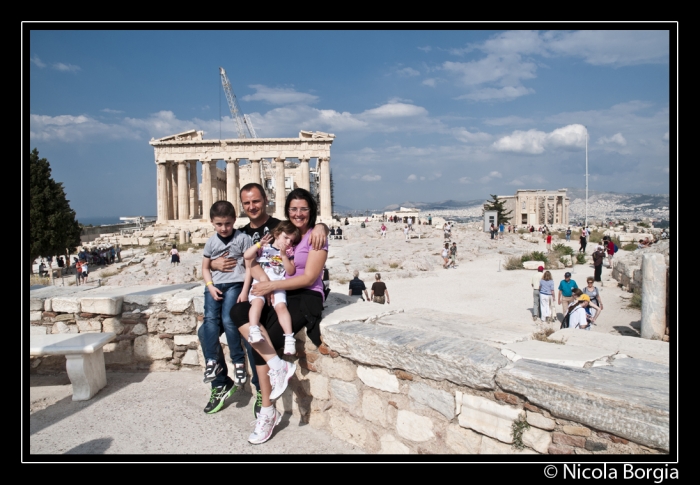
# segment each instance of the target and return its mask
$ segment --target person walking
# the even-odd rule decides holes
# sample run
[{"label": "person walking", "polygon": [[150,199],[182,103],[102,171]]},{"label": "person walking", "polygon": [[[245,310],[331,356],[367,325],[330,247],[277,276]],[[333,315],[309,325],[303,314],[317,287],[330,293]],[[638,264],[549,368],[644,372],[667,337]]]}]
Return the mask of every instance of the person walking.
[{"label": "person walking", "polygon": [[594,281],[600,282],[601,280],[602,269],[603,263],[605,256],[603,249],[603,247],[599,245],[592,255],[593,259],[594,269],[594,278],[593,276]]},{"label": "person walking", "polygon": [[[349,283],[349,287],[348,296],[360,296],[364,302],[365,300],[370,301],[367,291],[366,287],[363,281],[359,279],[359,271],[354,269],[353,275],[353,279]],[[364,291],[364,299],[362,295]]]},{"label": "person walking", "polygon": [[404,228],[405,241],[408,242],[410,242],[409,233],[409,227],[407,223]]},{"label": "person walking", "polygon": [[456,242],[453,242],[451,247],[450,248],[450,257],[449,255],[450,260],[450,264],[452,268],[456,268],[456,261],[457,249]]},{"label": "person walking", "polygon": [[498,230],[499,234],[499,238],[501,241],[504,237],[505,226],[503,222],[502,221],[499,225]]},{"label": "person walking", "polygon": [[533,291],[533,302],[532,315],[533,321],[537,321],[540,313],[540,282],[542,278],[543,274],[544,268],[543,266],[538,266],[537,273],[532,276],[531,280],[531,284]]},{"label": "person walking", "polygon": [[548,232],[546,238],[546,247],[548,252],[551,252],[552,250],[552,236],[550,232]]},{"label": "person walking", "polygon": [[370,297],[373,302],[381,304],[390,304],[389,295],[387,288],[385,283],[381,281],[381,277],[380,273],[375,273],[375,281],[371,288],[371,295]]},{"label": "person walking", "polygon": [[607,247],[608,265],[611,270],[613,266],[613,258],[615,253],[615,249],[616,245],[610,238],[607,243]]},{"label": "person walking", "polygon": [[[587,277],[587,286],[583,288],[583,294],[588,295],[590,299],[589,309],[589,313],[592,318],[591,323],[594,323],[603,309],[602,300],[598,288],[594,286],[594,279],[591,277]],[[594,305],[597,309],[593,308]]]},{"label": "person walking", "polygon": [[554,296],[554,283],[550,271],[545,271],[539,284],[540,313],[541,323],[550,322],[553,317],[550,306],[552,300]]},{"label": "person walking", "polygon": [[175,244],[173,244],[170,252],[171,256],[171,264],[172,266],[179,265],[180,261],[179,253],[177,249]]},{"label": "person walking", "polygon": [[449,266],[449,243],[446,242],[443,249],[441,253],[441,255],[444,261],[443,266],[444,269],[447,269]]},{"label": "person walking", "polygon": [[558,304],[562,304],[563,315],[566,315],[569,305],[574,299],[572,294],[572,290],[578,288],[577,282],[571,279],[571,273],[567,271],[564,275],[564,280],[561,280],[558,289]]},{"label": "person walking", "polygon": [[572,232],[570,227],[568,227],[565,233],[566,241],[569,242],[570,242],[571,236],[571,232]]},{"label": "person walking", "polygon": [[587,243],[586,234],[585,228],[582,228],[580,238],[580,246],[578,252],[582,252],[585,253]]}]

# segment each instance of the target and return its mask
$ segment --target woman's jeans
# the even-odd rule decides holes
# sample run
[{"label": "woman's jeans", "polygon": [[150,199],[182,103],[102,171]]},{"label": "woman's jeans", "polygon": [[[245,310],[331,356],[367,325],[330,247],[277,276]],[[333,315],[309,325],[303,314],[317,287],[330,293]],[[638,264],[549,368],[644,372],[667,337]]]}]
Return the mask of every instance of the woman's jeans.
[{"label": "woman's jeans", "polygon": [[[212,387],[221,387],[229,380],[228,371],[219,337],[225,332],[232,364],[245,364],[245,354],[241,346],[241,335],[231,319],[230,312],[242,290],[243,283],[223,283],[213,285],[221,291],[222,299],[218,301],[213,298],[207,288],[204,289],[204,320],[198,331],[198,335],[205,360],[216,360],[223,370],[212,382]],[[249,343],[243,339],[252,369],[252,384],[259,390],[258,378],[253,358],[252,349]]]}]

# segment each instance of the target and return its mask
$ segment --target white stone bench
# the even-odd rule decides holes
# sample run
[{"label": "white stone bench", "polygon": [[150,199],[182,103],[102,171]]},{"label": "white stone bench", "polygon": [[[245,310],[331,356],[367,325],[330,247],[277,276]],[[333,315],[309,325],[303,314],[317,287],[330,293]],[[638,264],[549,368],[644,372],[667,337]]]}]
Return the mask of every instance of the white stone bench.
[{"label": "white stone bench", "polygon": [[417,238],[421,239],[422,235],[422,233],[418,232],[414,232],[416,233],[409,233],[409,238],[411,238],[412,239],[417,237]]},{"label": "white stone bench", "polygon": [[79,401],[88,400],[106,385],[106,373],[102,347],[116,338],[116,333],[55,334],[47,335],[30,335],[30,356],[57,355],[65,355],[67,373],[73,388],[73,401]]}]

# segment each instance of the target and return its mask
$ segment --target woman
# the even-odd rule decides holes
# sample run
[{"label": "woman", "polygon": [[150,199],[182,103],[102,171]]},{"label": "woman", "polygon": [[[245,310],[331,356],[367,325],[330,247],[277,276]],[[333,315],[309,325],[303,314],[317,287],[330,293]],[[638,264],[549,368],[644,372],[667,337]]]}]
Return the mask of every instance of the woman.
[{"label": "woman", "polygon": [[449,243],[445,243],[441,255],[444,261],[443,266],[444,269],[447,269],[449,265]]},{"label": "woman", "polygon": [[567,315],[569,315],[569,328],[575,328],[590,330],[590,325],[587,318],[586,308],[590,303],[589,295],[583,294],[577,298],[576,302],[571,305],[568,310]]},{"label": "woman", "polygon": [[[260,265],[254,265],[251,269],[252,276],[259,280],[251,289],[252,294],[258,296],[268,295],[277,290],[285,290],[288,310],[292,318],[292,330],[295,335],[306,326],[308,336],[315,345],[321,346],[319,322],[321,322],[324,298],[322,274],[327,258],[328,244],[319,250],[312,250],[310,241],[311,229],[315,226],[318,211],[316,202],[307,190],[299,188],[291,191],[287,197],[285,205],[285,215],[300,231],[302,238],[294,249],[295,274],[278,281],[268,281]],[[275,426],[280,423],[282,415],[272,406],[272,400],[277,399],[284,391],[290,378],[294,375],[297,365],[281,360],[276,351],[284,347],[284,335],[275,311],[271,307],[266,305],[263,310],[260,320],[260,329],[265,340],[252,344],[258,376],[268,375],[270,379],[260,378],[260,389],[262,396],[262,407],[258,415],[255,428],[249,439],[249,443],[260,444],[269,439]],[[248,317],[250,305],[246,300],[234,305],[231,311],[231,317],[243,337],[247,339],[249,335]]]},{"label": "woman", "polygon": [[175,244],[173,244],[170,252],[171,256],[171,265],[179,265],[180,261],[180,259],[178,251]]},{"label": "woman", "polygon": [[381,228],[381,236],[382,238],[386,238],[386,234],[387,228],[384,223],[382,223]]},{"label": "woman", "polygon": [[551,322],[552,314],[550,307],[554,297],[554,283],[550,271],[545,271],[540,282],[540,317],[542,322]]},{"label": "woman", "polygon": [[371,291],[370,298],[372,302],[383,304],[385,303],[390,304],[388,291],[384,282],[381,281],[381,277],[380,273],[375,273],[375,281],[371,287]]},{"label": "woman", "polygon": [[582,229],[580,237],[580,247],[578,251],[581,252],[585,253],[587,242],[585,229]]},{"label": "woman", "polygon": [[587,277],[587,286],[583,288],[583,294],[589,295],[590,301],[589,306],[592,319],[594,323],[603,308],[602,299],[601,299],[599,290],[594,286],[594,277]]}]

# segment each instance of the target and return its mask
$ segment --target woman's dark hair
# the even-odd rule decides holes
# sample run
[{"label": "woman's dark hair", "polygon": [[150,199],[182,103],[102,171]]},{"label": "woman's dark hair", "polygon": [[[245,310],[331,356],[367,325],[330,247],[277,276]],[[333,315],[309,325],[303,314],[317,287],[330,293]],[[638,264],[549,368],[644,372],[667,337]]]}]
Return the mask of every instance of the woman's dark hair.
[{"label": "woman's dark hair", "polygon": [[306,200],[309,208],[309,228],[313,228],[315,226],[318,212],[317,204],[310,192],[302,188],[296,188],[288,194],[285,204],[285,215],[288,220],[290,220],[289,211],[290,204],[292,200]]},{"label": "woman's dark hair", "polygon": [[176,248],[176,244],[173,244],[172,247],[174,250]]}]

